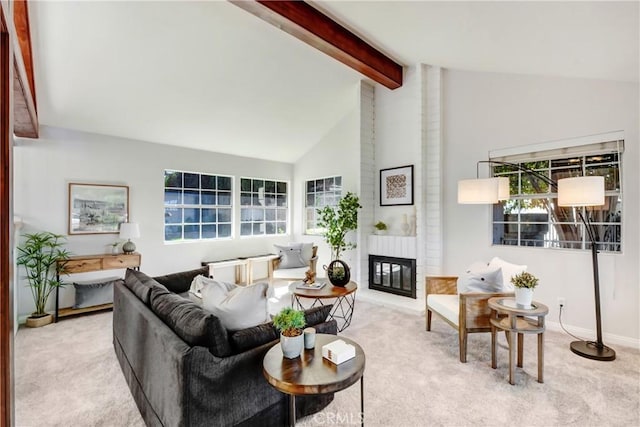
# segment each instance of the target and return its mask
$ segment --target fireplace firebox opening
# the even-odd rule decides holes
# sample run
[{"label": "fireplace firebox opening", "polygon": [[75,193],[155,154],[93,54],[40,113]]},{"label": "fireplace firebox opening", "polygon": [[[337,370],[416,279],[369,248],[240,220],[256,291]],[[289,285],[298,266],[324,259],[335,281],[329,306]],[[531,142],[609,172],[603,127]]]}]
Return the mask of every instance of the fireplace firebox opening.
[{"label": "fireplace firebox opening", "polygon": [[416,260],[413,259],[374,255],[369,255],[369,288],[372,289],[409,297],[416,299]]}]

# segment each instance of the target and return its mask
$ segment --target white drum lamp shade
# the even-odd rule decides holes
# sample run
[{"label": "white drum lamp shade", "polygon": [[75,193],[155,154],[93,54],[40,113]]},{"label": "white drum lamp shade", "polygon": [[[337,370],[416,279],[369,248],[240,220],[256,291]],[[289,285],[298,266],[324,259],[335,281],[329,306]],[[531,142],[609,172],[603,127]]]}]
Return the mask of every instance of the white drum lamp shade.
[{"label": "white drum lamp shade", "polygon": [[493,177],[495,178],[476,179],[460,180],[458,183],[458,204],[493,204],[497,203],[501,200],[509,199],[509,179],[505,177]]},{"label": "white drum lamp shade", "polygon": [[558,180],[558,206],[571,206],[575,207],[586,206],[595,206],[604,205],[605,201],[605,188],[603,176],[582,176],[578,177],[567,178]]},{"label": "white drum lamp shade", "polygon": [[134,252],[136,248],[135,244],[129,239],[136,238],[140,237],[140,232],[138,223],[121,223],[120,226],[120,232],[119,237],[122,239],[127,239],[127,242],[124,243],[122,247],[125,254]]}]

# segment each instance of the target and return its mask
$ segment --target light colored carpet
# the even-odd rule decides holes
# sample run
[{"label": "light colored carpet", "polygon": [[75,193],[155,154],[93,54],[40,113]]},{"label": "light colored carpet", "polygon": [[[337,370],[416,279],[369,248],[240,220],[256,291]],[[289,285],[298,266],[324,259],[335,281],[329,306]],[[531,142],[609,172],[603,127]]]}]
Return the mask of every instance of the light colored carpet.
[{"label": "light colored carpet", "polygon": [[[571,337],[552,331],[546,332],[544,384],[537,383],[536,344],[534,336],[526,336],[524,369],[516,369],[516,386],[509,385],[507,352],[504,342],[499,346],[498,369],[490,368],[490,334],[474,334],[469,339],[468,364],[458,362],[457,336],[454,330],[442,321],[434,318],[432,332],[424,331],[424,317],[358,301],[352,324],[343,334],[359,343],[366,353],[365,386],[365,419],[368,426],[567,426],[640,426],[640,351],[616,346],[618,358],[613,362],[597,362],[575,356],[568,348]],[[20,427],[35,426],[144,426],[122,375],[112,347],[111,311],[66,320],[38,329],[21,328],[16,337],[15,350],[16,425]],[[334,402],[321,413],[298,420],[301,426],[332,425],[355,425],[359,423],[360,383],[336,394]],[[280,293],[280,301],[273,305],[274,309],[289,302],[289,297]]]}]

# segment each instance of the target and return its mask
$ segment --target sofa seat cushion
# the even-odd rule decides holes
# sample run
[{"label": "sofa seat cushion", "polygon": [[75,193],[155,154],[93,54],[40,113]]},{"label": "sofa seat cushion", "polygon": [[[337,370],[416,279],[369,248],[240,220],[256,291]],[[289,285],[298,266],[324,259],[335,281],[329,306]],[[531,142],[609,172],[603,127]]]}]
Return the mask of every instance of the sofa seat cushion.
[{"label": "sofa seat cushion", "polygon": [[[259,346],[275,340],[279,339],[279,333],[273,325],[273,322],[268,322],[254,327],[231,332],[229,339],[234,352],[239,353]],[[331,305],[325,305],[304,310],[306,326],[312,327],[325,322],[333,306]]]},{"label": "sofa seat cushion", "polygon": [[442,294],[428,294],[426,303],[430,310],[437,313],[458,327],[459,321],[459,299],[458,295]]},{"label": "sofa seat cushion", "polygon": [[209,266],[205,266],[200,268],[192,270],[154,277],[154,280],[166,287],[170,291],[178,294],[188,292],[194,278],[199,275],[207,277],[209,276]]},{"label": "sofa seat cushion", "polygon": [[158,285],[151,288],[151,310],[182,339],[189,345],[206,347],[214,356],[225,357],[231,355],[231,350],[226,329],[222,325],[220,321],[215,315],[204,310],[198,305]]}]

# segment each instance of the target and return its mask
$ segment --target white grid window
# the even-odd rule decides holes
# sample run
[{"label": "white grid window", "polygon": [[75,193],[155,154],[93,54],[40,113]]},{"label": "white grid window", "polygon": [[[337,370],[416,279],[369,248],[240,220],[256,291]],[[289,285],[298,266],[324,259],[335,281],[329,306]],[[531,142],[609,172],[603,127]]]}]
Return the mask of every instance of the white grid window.
[{"label": "white grid window", "polygon": [[335,177],[319,178],[306,181],[305,190],[306,188],[305,200],[306,212],[305,219],[306,221],[305,234],[321,234],[325,230],[318,226],[319,216],[317,210],[327,206],[337,206],[342,196],[342,176],[333,176]]},{"label": "white grid window", "polygon": [[164,175],[164,238],[166,242],[226,238],[230,238],[232,234],[232,177],[170,170],[165,170]]},{"label": "white grid window", "polygon": [[288,186],[287,182],[273,180],[252,178],[242,178],[240,183],[241,189],[240,198],[241,210],[241,236],[251,236],[288,234]]},{"label": "white grid window", "polygon": [[591,245],[587,234],[579,217],[579,212],[589,219],[595,227],[598,250],[612,252],[621,252],[622,204],[621,175],[621,152],[619,148],[616,152],[605,152],[594,154],[556,156],[550,159],[512,162],[540,173],[556,182],[563,178],[587,175],[605,176],[605,202],[604,206],[580,207],[558,207],[556,189],[530,174],[511,166],[494,166],[493,171],[494,176],[504,176],[510,179],[510,199],[494,205],[493,216],[493,243],[497,245],[530,246],[576,249],[590,249]]}]

